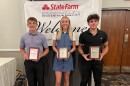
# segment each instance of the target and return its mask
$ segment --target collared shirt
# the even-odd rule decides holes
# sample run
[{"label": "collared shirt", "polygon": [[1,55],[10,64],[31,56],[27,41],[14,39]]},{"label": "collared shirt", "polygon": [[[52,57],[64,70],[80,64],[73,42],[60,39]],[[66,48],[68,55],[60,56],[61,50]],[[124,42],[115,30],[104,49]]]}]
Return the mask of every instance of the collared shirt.
[{"label": "collared shirt", "polygon": [[29,54],[29,50],[31,47],[36,48],[40,49],[39,50],[39,56],[44,50],[44,48],[48,48],[47,40],[45,36],[42,34],[38,32],[33,33],[29,32],[26,33],[26,35],[25,33],[21,39],[20,44],[20,48],[24,49],[27,54]]},{"label": "collared shirt", "polygon": [[89,46],[100,46],[100,52],[102,52],[102,44],[108,41],[107,34],[104,32],[98,29],[97,30],[96,36],[95,34],[94,36],[91,32],[90,34],[90,29],[88,29],[88,30],[80,34],[79,41],[79,43],[83,44],[83,50],[85,54],[88,54],[89,52]]}]

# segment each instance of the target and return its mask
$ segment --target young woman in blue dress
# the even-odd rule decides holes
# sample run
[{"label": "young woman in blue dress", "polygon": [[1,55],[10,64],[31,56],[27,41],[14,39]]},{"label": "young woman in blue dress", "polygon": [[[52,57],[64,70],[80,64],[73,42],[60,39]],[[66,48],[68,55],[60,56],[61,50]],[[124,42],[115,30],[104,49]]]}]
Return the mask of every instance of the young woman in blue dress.
[{"label": "young woman in blue dress", "polygon": [[[54,60],[53,70],[55,71],[56,80],[55,85],[56,86],[60,86],[62,77],[62,73],[64,76],[64,86],[69,86],[69,79],[70,71],[73,71],[73,59],[71,53],[75,51],[76,47],[75,40],[75,34],[73,33],[72,32],[70,21],[70,20],[67,16],[63,16],[60,21],[60,25],[59,32],[55,32],[52,39],[53,39],[53,45],[52,47],[53,49],[56,54]],[[59,58],[59,48],[67,48],[67,58],[63,59]]]}]

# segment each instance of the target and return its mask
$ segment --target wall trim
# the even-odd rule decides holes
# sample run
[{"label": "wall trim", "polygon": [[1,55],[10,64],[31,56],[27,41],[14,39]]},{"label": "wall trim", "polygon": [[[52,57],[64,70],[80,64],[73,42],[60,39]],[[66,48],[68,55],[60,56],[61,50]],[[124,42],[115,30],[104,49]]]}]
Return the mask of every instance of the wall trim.
[{"label": "wall trim", "polygon": [[107,8],[102,8],[102,10],[123,10],[130,11],[130,7],[111,7]]},{"label": "wall trim", "polygon": [[8,51],[6,52],[11,51],[20,51],[20,49],[0,49],[0,53],[2,51]]}]

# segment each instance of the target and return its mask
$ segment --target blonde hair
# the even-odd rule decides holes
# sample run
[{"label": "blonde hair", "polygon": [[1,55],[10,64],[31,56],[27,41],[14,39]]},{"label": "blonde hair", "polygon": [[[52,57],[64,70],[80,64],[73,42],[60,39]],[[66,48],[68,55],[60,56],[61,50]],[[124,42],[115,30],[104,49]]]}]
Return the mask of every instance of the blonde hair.
[{"label": "blonde hair", "polygon": [[60,21],[60,26],[59,31],[56,38],[58,40],[62,39],[61,38],[62,32],[61,21],[63,18],[67,18],[69,21],[69,26],[67,32],[68,30],[69,36],[71,41],[73,41],[73,38],[71,25],[70,20],[67,16],[63,16]]}]

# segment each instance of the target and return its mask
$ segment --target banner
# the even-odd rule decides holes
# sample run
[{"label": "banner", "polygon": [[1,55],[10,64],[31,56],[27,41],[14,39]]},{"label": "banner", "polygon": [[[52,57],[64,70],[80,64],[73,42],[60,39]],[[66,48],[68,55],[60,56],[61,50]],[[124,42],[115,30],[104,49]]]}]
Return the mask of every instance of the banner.
[{"label": "banner", "polygon": [[38,22],[38,29],[37,27],[38,32],[39,32],[45,35],[48,40],[49,47],[50,46],[52,46],[52,37],[54,32],[58,30],[60,26],[59,24],[59,20],[60,20],[62,16],[67,16],[69,17],[71,22],[72,30],[76,35],[76,44],[78,44],[79,34],[87,30],[88,29],[87,20],[87,16],[90,14],[95,13],[100,14],[100,11],[99,0],[77,0],[65,1],[59,0],[61,1],[26,1],[24,5],[25,17],[25,22],[27,22],[27,20],[29,17],[33,17],[37,18]]}]

